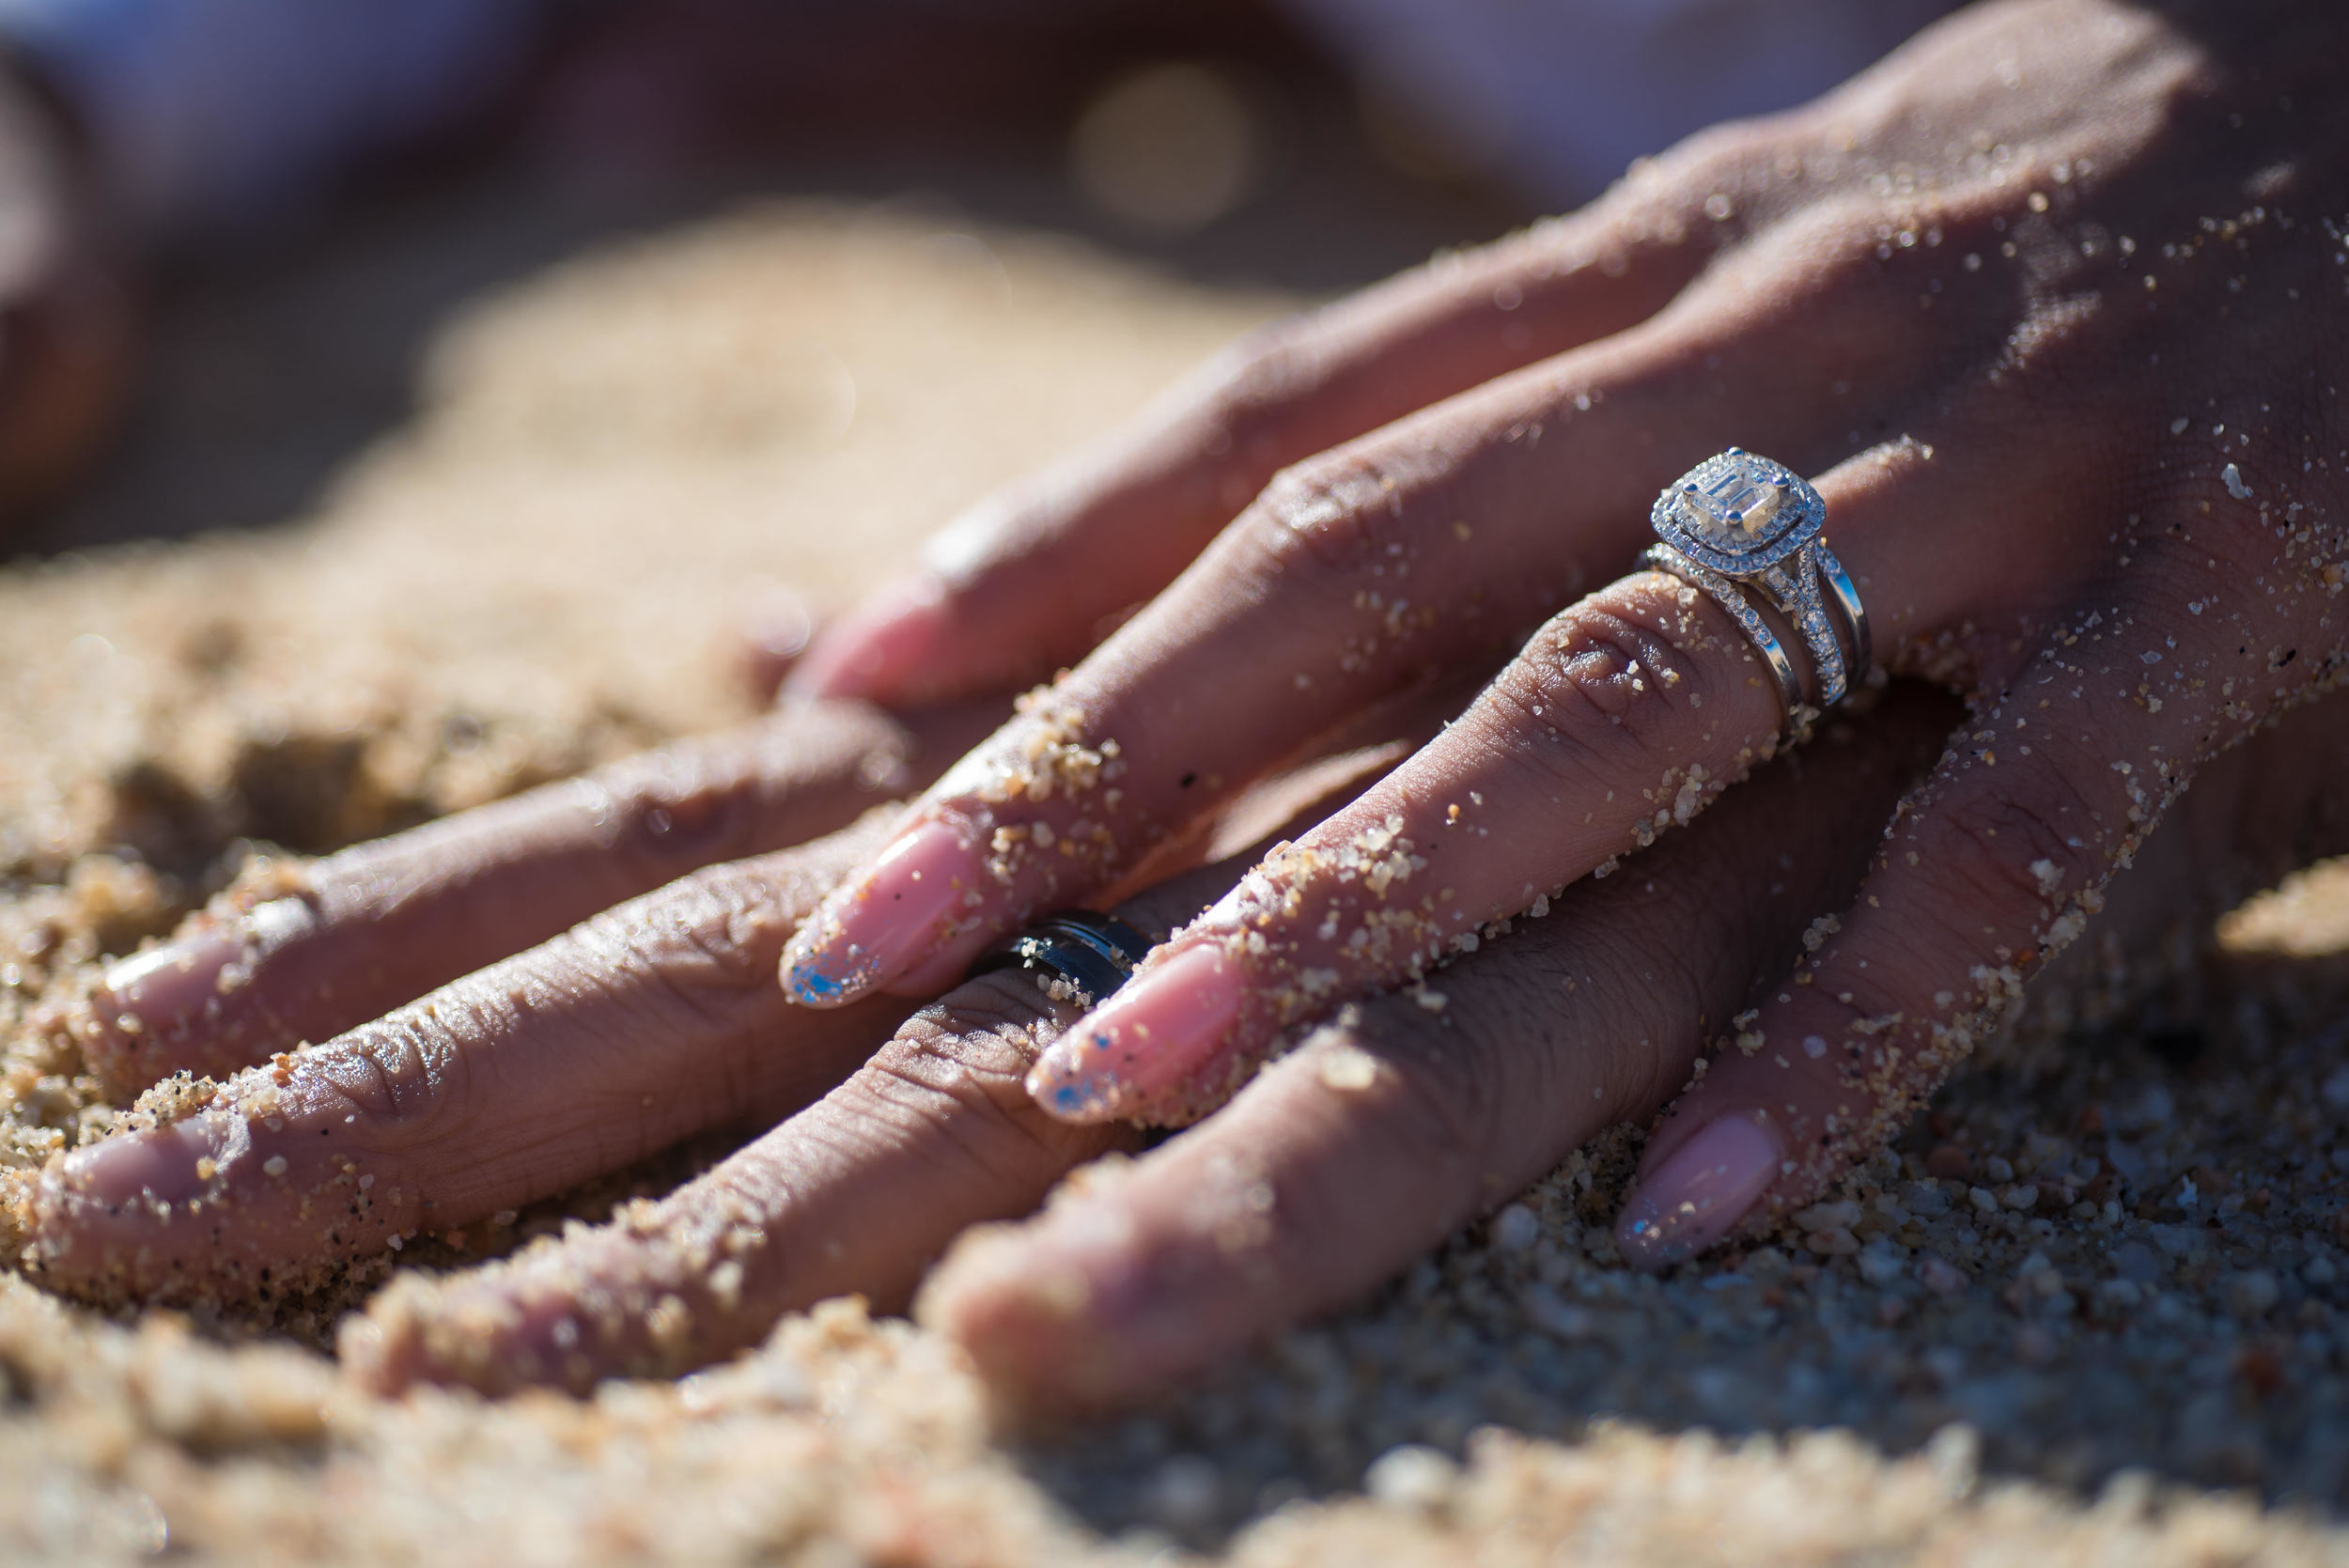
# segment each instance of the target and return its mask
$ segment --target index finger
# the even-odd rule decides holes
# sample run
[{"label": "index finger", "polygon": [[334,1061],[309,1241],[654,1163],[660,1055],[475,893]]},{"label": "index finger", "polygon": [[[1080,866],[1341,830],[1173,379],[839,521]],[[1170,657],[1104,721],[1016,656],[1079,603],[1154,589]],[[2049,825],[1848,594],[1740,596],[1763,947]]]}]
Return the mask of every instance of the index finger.
[{"label": "index finger", "polygon": [[1700,191],[1654,176],[1628,181],[1589,208],[1480,250],[1454,254],[1240,340],[1093,450],[969,508],[930,541],[919,573],[887,588],[818,636],[785,685],[790,694],[861,697],[896,706],[1023,685],[1081,657],[1102,634],[1104,621],[1161,590],[1281,469],[1517,367],[1624,330],[1662,307],[1710,257]]}]

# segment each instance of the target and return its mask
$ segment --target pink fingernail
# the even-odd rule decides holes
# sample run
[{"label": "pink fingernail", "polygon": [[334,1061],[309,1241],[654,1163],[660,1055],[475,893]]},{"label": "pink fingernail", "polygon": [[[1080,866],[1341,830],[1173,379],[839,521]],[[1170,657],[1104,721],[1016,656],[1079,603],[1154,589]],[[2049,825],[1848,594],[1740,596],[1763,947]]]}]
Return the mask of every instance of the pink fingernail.
[{"label": "pink fingernail", "polygon": [[1775,1134],[1744,1113],[1727,1113],[1714,1120],[1679,1147],[1637,1188],[1616,1227],[1616,1244],[1630,1263],[1646,1269],[1660,1269],[1703,1250],[1725,1235],[1781,1172],[1786,1155]]},{"label": "pink fingernail", "polygon": [[1215,942],[1193,947],[1136,977],[1129,986],[1069,1031],[1039,1058],[1025,1081],[1029,1093],[1049,1113],[1066,1122],[1092,1123],[1114,1119],[1181,1087],[1220,1052],[1239,1013],[1242,977]]},{"label": "pink fingernail", "polygon": [[902,972],[936,947],[980,876],[978,862],[953,823],[933,819],[894,839],[863,877],[832,893],[794,938],[784,955],[783,980],[787,996],[800,1004],[826,1008],[850,1002]]},{"label": "pink fingernail", "polygon": [[96,1006],[101,1021],[115,1027],[125,1015],[134,1019],[142,1030],[160,1032],[188,1026],[217,1008],[222,997],[236,986],[231,968],[246,964],[310,926],[314,917],[301,898],[286,898],[260,905],[240,919],[201,931],[117,962],[104,975]]},{"label": "pink fingernail", "polygon": [[214,1181],[223,1141],[213,1116],[200,1116],[166,1126],[108,1139],[70,1151],[43,1177],[44,1190],[55,1195],[70,1192],[114,1210],[143,1203],[177,1204],[208,1190]]},{"label": "pink fingernail", "polygon": [[890,583],[817,635],[785,678],[780,693],[786,698],[858,698],[888,702],[906,675],[936,652],[948,622],[942,587],[935,580],[925,575]]}]

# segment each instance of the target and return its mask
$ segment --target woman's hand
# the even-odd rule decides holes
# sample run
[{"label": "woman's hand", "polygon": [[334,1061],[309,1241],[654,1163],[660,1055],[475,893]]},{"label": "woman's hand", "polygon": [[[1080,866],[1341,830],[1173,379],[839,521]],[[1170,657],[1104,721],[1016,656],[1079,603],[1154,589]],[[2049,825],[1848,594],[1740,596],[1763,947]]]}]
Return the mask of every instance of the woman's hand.
[{"label": "woman's hand", "polygon": [[[2187,6],[2166,17],[2114,0],[2022,0],[1970,8],[1813,106],[1697,137],[1582,213],[1289,327],[1107,454],[949,536],[959,587],[860,623],[811,656],[807,684],[893,691],[979,640],[985,672],[1075,651],[1097,623],[1207,542],[1182,576],[941,782],[792,942],[784,981],[803,1004],[934,990],[1023,920],[1128,883],[1218,802],[1364,702],[1483,663],[1576,591],[1606,584],[1548,618],[1455,726],[1346,807],[1277,852],[1043,1058],[1031,1085],[1058,1116],[1183,1123],[1216,1106],[1286,1036],[1357,998],[1422,979],[1506,921],[1688,820],[1774,751],[1781,711],[1745,639],[1710,601],[1668,577],[1626,576],[1657,488],[1702,457],[1738,442],[1823,475],[1828,537],[1858,581],[1890,665],[1961,691],[1973,708],[1793,984],[1768,993],[1655,1143],[1622,1240],[1652,1265],[1717,1240],[1755,1203],[1797,1204],[1890,1132],[2095,916],[2113,875],[2210,758],[2332,682],[2344,654],[2343,418],[2334,369],[2349,334],[2339,211],[2349,210],[2349,99],[2333,71],[2349,23],[2310,6]],[[1220,534],[1221,507],[1271,480]],[[1767,907],[1763,883],[1723,896]]]},{"label": "woman's hand", "polygon": [[[1022,1079],[1078,1013],[1016,974],[988,974],[917,1013],[886,998],[826,1013],[790,1007],[770,981],[784,938],[881,824],[699,870],[366,1022],[364,1010],[389,1005],[381,926],[364,903],[319,899],[358,863],[399,889],[411,933],[452,924],[439,964],[484,961],[539,921],[590,823],[639,880],[787,829],[777,809],[832,815],[906,755],[907,736],[837,710],[788,717],[753,743],[769,763],[745,768],[740,738],[720,737],[321,862],[299,933],[261,933],[220,996],[249,1069],[234,1073],[226,1041],[188,1019],[145,1054],[101,1056],[118,1075],[202,1063],[221,1085],[166,1079],[122,1131],[54,1160],[20,1213],[41,1278],[76,1294],[267,1310],[381,1262],[419,1232],[451,1237],[705,1127],[772,1128],[677,1192],[483,1267],[399,1279],[345,1333],[346,1358],[375,1387],[457,1381],[491,1390],[685,1371],[756,1341],[783,1312],[851,1290],[894,1308],[968,1226],[1028,1216],[1073,1166],[1140,1142],[1130,1127],[1062,1124],[1034,1105]],[[1813,917],[1849,902],[1874,832],[1952,719],[1948,701],[1906,686],[1870,717],[1773,766],[1691,829],[1443,973],[1439,992],[1391,995],[1343,1014],[1204,1123],[1126,1165],[1091,1172],[1029,1226],[986,1231],[933,1278],[923,1307],[1015,1402],[1098,1404],[1147,1391],[1373,1286],[1615,1121],[1645,1119],[1689,1079],[1702,1043],[1781,975]],[[2327,704],[2222,760],[2144,856],[2114,934],[2152,949],[2290,863],[2349,844],[2349,708]],[[1156,934],[1221,893],[1246,856],[1151,889],[1120,911]],[[1325,763],[1288,793],[1305,803],[1395,756],[1394,746]],[[163,1011],[128,985],[101,995],[100,1042]],[[337,1014],[363,1021],[314,1047],[298,1034]],[[493,869],[480,852],[537,818]],[[680,815],[744,834],[677,834]]]},{"label": "woman's hand", "polygon": [[[241,1308],[292,1303],[421,1233],[451,1234],[712,1126],[773,1128],[670,1198],[496,1265],[389,1291],[347,1341],[360,1372],[386,1388],[423,1378],[498,1388],[688,1369],[756,1340],[781,1312],[850,1290],[899,1305],[944,1247],[972,1223],[1026,1216],[1071,1167],[1140,1141],[1129,1127],[1069,1126],[1042,1114],[1020,1086],[1038,1053],[1077,1014],[1017,974],[986,975],[919,1013],[889,998],[822,1013],[791,1007],[770,981],[784,939],[833,877],[874,844],[877,823],[696,871],[366,1021],[417,974],[488,958],[552,909],[591,831],[641,852],[603,857],[602,873],[636,881],[839,813],[908,747],[869,717],[808,710],[321,862],[290,919],[214,919],[247,937],[242,958],[195,985],[199,935],[125,962],[83,1022],[93,1059],[118,1078],[203,1066],[219,1085],[166,1077],[119,1132],[54,1160],[23,1211],[41,1277],[76,1294]],[[1845,899],[1865,850],[1843,825],[1881,818],[1949,720],[1946,706],[1909,691],[1877,718],[1781,767],[1713,820],[1445,976],[1446,1005],[1391,997],[1328,1032],[1221,1117],[1049,1211],[1037,1270],[1003,1268],[1021,1244],[996,1238],[938,1289],[936,1311],[1017,1395],[1100,1398],[1142,1389],[1371,1285],[1615,1119],[1649,1113],[1683,1079],[1707,1024],[1745,1001],[1756,972],[1779,972],[1809,917]],[[1125,916],[1159,934],[1223,893],[1248,859],[1187,873],[1126,905]],[[1408,746],[1336,757],[1299,780],[1290,803],[1350,787]],[[373,969],[390,931],[449,933],[404,979]],[[1750,919],[1722,895],[1748,876],[1773,879],[1775,909]],[[1713,936],[1696,963],[1658,963],[1667,936],[1695,926]],[[153,983],[169,973],[222,1003],[184,1009]],[[405,892],[378,907],[330,890],[366,884]],[[314,1047],[298,1038],[339,1015],[361,1021]],[[1051,1282],[1082,1284],[1087,1314]]]}]

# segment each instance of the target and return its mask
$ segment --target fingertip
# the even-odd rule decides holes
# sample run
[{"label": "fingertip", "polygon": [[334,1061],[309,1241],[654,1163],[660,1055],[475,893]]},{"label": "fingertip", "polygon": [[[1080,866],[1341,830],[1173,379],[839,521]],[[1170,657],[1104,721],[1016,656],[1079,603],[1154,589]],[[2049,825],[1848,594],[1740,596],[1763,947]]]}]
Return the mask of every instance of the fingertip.
[{"label": "fingertip", "polygon": [[1038,1058],[1026,1082],[1040,1107],[1060,1120],[1087,1123],[1129,1116],[1195,1090],[1222,1053],[1240,1017],[1247,978],[1216,940],[1190,946],[1156,963],[1064,1034]]},{"label": "fingertip", "polygon": [[991,1394],[1006,1408],[1026,1414],[1080,1411],[1112,1404],[1126,1391],[1126,1364],[1113,1335],[1101,1331],[1105,1292],[1092,1259],[1037,1236],[1031,1228],[1005,1224],[981,1227],[966,1234],[926,1281],[913,1306],[914,1319],[953,1342],[968,1356]]},{"label": "fingertip", "polygon": [[781,959],[781,983],[787,997],[798,1005],[823,1009],[844,1005],[930,966],[941,957],[938,947],[981,878],[981,868],[961,826],[935,817],[909,827],[881,850],[864,873],[834,891],[791,938]]},{"label": "fingertip", "polygon": [[1646,1272],[1657,1272],[1703,1250],[1725,1237],[1784,1171],[1787,1157],[1783,1142],[1766,1116],[1742,1110],[1720,1113],[1677,1145],[1641,1176],[1627,1198],[1615,1229],[1615,1243],[1627,1263]]},{"label": "fingertip", "polygon": [[[888,584],[810,640],[781,682],[779,696],[785,700],[825,698],[866,700],[885,705],[904,698],[917,672],[941,655],[949,619],[944,585],[934,577],[925,574]],[[934,671],[919,685],[927,695],[952,683]]]}]

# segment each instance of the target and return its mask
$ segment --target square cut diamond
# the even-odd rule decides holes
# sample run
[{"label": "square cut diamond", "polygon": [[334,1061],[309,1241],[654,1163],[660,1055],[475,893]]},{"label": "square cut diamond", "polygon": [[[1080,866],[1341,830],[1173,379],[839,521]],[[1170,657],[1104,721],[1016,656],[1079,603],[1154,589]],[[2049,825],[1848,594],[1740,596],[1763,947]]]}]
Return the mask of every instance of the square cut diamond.
[{"label": "square cut diamond", "polygon": [[1786,496],[1782,488],[1749,458],[1741,457],[1725,460],[1719,471],[1702,483],[1686,483],[1677,495],[1678,511],[1699,536],[1715,545],[1734,548],[1751,544],[1778,513]]}]

